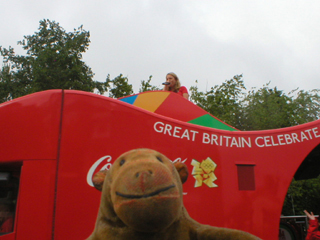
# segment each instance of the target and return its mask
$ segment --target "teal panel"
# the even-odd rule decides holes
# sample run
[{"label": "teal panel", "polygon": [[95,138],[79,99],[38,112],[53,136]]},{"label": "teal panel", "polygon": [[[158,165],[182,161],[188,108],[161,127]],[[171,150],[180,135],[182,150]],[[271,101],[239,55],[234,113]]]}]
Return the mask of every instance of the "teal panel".
[{"label": "teal panel", "polygon": [[131,104],[133,104],[138,96],[139,95],[134,95],[134,96],[118,99],[121,101]]}]

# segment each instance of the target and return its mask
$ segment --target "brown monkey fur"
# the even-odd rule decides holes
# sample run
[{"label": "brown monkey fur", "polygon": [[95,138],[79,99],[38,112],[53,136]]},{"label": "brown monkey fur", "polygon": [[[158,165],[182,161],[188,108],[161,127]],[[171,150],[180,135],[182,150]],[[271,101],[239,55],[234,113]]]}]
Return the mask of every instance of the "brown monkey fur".
[{"label": "brown monkey fur", "polygon": [[110,170],[98,172],[93,179],[95,187],[102,192],[101,201],[97,219],[94,231],[87,240],[257,240],[258,238],[248,233],[242,231],[199,224],[189,216],[183,204],[182,197],[182,184],[187,180],[188,172],[186,165],[182,163],[173,164],[167,157],[160,153],[150,149],[136,149],[123,154],[116,160]]}]

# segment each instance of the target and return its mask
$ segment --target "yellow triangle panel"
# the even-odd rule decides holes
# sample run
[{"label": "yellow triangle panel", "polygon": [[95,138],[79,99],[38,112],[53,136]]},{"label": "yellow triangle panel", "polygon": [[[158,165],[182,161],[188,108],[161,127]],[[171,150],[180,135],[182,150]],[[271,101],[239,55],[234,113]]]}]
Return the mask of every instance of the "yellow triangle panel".
[{"label": "yellow triangle panel", "polygon": [[133,105],[142,108],[151,112],[155,112],[157,109],[164,101],[168,96],[171,93],[169,92],[149,92],[151,93],[139,94]]}]

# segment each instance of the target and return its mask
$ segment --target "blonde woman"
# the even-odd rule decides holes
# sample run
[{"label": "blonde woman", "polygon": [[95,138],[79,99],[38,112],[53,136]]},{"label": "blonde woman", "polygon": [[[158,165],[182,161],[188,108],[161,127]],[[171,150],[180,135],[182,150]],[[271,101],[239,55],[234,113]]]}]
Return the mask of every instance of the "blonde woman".
[{"label": "blonde woman", "polygon": [[163,83],[163,85],[165,85],[163,90],[165,91],[169,91],[174,92],[178,94],[187,99],[189,98],[189,96],[187,88],[183,86],[182,87],[178,77],[175,73],[171,72],[166,75],[166,82]]}]

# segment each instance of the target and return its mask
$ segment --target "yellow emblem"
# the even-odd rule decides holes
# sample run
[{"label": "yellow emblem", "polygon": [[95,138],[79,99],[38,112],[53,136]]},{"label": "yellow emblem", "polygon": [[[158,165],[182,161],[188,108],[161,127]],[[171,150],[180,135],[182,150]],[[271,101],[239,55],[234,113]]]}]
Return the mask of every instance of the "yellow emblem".
[{"label": "yellow emblem", "polygon": [[209,187],[211,188],[214,187],[219,187],[213,182],[218,179],[217,178],[214,173],[214,171],[216,168],[216,163],[211,160],[212,159],[208,157],[208,158],[202,161],[201,163],[196,160],[192,160],[191,164],[193,167],[192,174],[196,181],[195,183],[195,187],[199,187],[203,185],[201,184],[204,183]]}]

